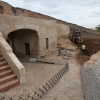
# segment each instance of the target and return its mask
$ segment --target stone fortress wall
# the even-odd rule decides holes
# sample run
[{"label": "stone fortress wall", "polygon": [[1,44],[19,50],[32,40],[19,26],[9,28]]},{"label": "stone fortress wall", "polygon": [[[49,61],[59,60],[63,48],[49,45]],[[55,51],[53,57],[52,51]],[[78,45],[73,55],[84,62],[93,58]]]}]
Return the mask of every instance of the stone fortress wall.
[{"label": "stone fortress wall", "polygon": [[[91,37],[95,38],[93,37],[98,38],[96,37],[100,36],[100,33],[96,31],[94,31],[90,29],[84,28],[86,27],[79,26],[75,24],[70,23],[56,19],[52,17],[38,13],[34,12],[24,9],[19,8],[15,8],[8,4],[4,2],[0,1],[0,14],[15,16],[28,17],[30,17],[40,19],[55,20],[56,20],[58,28],[57,32],[59,37],[60,36],[63,34],[59,34],[63,31],[64,34],[66,30],[65,31],[66,25],[69,25],[71,31],[76,30],[82,32],[83,36],[86,38],[90,36],[91,39]],[[93,67],[94,66],[90,67],[92,66],[88,67],[84,67],[84,64],[82,70],[81,69],[82,80],[83,88],[85,96],[85,100],[99,100],[100,96],[99,98],[100,94],[100,84],[99,86],[100,81],[99,76],[100,76],[99,74],[100,70],[99,65],[100,64],[96,65],[96,68],[95,66]]]},{"label": "stone fortress wall", "polygon": [[[60,23],[56,23],[58,22],[53,18],[45,15],[30,11],[25,9],[17,8],[13,7],[7,3],[2,1],[0,1],[0,15],[1,19],[0,24],[0,30],[2,33],[5,39],[6,39],[8,34],[16,30],[23,29],[27,29],[27,28],[31,29],[36,30],[39,36],[38,46],[37,50],[38,48],[38,53],[41,54],[45,54],[42,52],[46,51],[44,52],[49,52],[49,50],[54,49],[56,49],[57,45],[57,37],[59,37],[63,35],[66,35],[68,37],[70,32],[69,25]],[[45,47],[45,43],[46,45],[45,40],[47,37],[49,40],[49,49],[46,49]]]},{"label": "stone fortress wall", "polygon": [[[9,15],[18,16],[29,17],[41,19],[54,20],[56,20],[58,24],[69,25],[71,31],[75,30],[78,31],[82,32],[82,33],[84,37],[84,33],[86,38],[87,36],[87,34],[90,34],[88,35],[93,34],[91,35],[97,38],[99,34],[100,36],[100,33],[94,30],[86,28],[85,27],[70,23],[57,19],[49,16],[45,15],[35,12],[20,8],[17,8],[13,7],[7,3],[3,2],[0,1],[0,5],[4,7],[3,10],[4,10],[3,13]],[[96,37],[95,35],[96,33]]]}]

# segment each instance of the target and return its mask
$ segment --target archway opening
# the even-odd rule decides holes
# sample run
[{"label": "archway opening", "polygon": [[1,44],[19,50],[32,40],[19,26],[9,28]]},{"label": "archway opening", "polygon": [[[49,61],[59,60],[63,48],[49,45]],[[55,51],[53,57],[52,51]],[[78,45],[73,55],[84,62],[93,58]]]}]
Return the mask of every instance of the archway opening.
[{"label": "archway opening", "polygon": [[27,57],[25,56],[32,57],[37,57],[38,55],[38,45],[39,37],[37,31],[29,29],[18,29],[20,30],[16,30],[14,31],[9,33],[7,39],[6,39],[8,43],[9,43],[12,48],[15,55],[20,58],[21,57]]},{"label": "archway opening", "polygon": [[0,5],[0,14],[4,14],[4,11],[3,6]]}]

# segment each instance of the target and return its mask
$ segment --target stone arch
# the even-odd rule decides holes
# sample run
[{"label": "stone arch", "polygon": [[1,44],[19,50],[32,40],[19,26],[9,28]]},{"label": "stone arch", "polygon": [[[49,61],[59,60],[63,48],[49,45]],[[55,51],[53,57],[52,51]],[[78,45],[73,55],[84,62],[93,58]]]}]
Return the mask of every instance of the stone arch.
[{"label": "stone arch", "polygon": [[34,57],[38,57],[38,55],[39,49],[38,51],[39,47],[39,39],[38,32],[36,30],[28,29],[20,29],[13,31],[8,34],[7,39],[6,39],[8,43],[9,43],[13,50],[13,51],[17,57],[27,57],[25,56]]},{"label": "stone arch", "polygon": [[4,11],[3,6],[0,5],[0,14],[4,14]]}]

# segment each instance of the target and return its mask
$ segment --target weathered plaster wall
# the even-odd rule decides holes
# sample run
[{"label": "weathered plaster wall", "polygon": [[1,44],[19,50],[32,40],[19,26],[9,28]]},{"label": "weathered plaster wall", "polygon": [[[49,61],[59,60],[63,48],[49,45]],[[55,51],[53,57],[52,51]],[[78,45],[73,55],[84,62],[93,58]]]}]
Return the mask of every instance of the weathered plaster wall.
[{"label": "weathered plaster wall", "polygon": [[35,57],[39,56],[38,55],[38,43],[39,39],[38,34],[36,31],[32,30],[24,29],[20,29],[22,30],[18,30],[13,32],[8,35],[11,40],[11,44],[13,49],[13,52],[19,57],[23,56],[22,57],[26,56],[26,54],[25,43],[29,43],[30,52],[30,56]]},{"label": "weathered plaster wall", "polygon": [[[4,11],[3,11],[5,16],[4,17],[3,19],[0,19],[0,24],[2,24],[1,27],[2,30],[0,31],[2,32],[4,37],[6,38],[7,36],[7,32],[8,34],[12,31],[20,29],[26,29],[24,28],[36,30],[38,32],[39,38],[39,46],[40,52],[38,53],[42,54],[48,52],[50,50],[52,50],[56,48],[57,44],[57,37],[58,37],[63,35],[68,36],[69,32],[70,34],[69,27],[70,26],[60,23],[58,24],[56,20],[52,17],[38,13],[30,11],[25,9],[17,8],[13,7],[7,3],[6,3],[2,1],[0,1],[0,5],[2,6]],[[49,42],[49,47],[50,48],[46,49],[46,38],[48,38]],[[7,17],[9,17],[5,15],[10,15],[9,18],[5,18]],[[21,17],[18,17],[19,16]],[[47,19],[49,20],[46,20]]]},{"label": "weathered plaster wall", "polygon": [[[13,7],[7,3],[2,1],[0,1],[0,5],[3,6],[4,12],[4,14],[9,15],[18,16],[29,17],[41,19],[56,20],[57,22],[57,23],[65,25],[69,25],[70,29],[70,30],[74,30],[79,31],[82,33],[87,35],[89,33],[93,35],[94,34],[100,34],[100,32],[95,31],[91,29],[85,28],[85,27],[70,23],[57,19],[49,16],[45,15],[35,12],[20,8],[17,8]],[[96,37],[98,37],[97,35]]]},{"label": "weathered plaster wall", "polygon": [[[39,19],[24,17],[12,16],[4,15],[0,15],[0,30],[3,34],[4,38],[6,39],[9,33],[16,30],[23,29],[31,29],[37,31],[39,38],[40,53],[42,54],[50,50],[52,50],[56,48],[57,44],[57,28],[56,21],[52,20],[53,21],[49,20]],[[50,39],[49,40],[49,47],[50,48],[46,49],[46,38]]]},{"label": "weathered plaster wall", "polygon": [[67,25],[61,24],[57,24],[57,37],[64,36],[69,37],[70,31],[69,26]]}]

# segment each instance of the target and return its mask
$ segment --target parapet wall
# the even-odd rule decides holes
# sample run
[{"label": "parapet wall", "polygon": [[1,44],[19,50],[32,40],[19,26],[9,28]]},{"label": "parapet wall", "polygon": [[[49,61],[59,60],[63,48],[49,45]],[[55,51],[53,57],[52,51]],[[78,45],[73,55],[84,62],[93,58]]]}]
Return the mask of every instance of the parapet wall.
[{"label": "parapet wall", "polygon": [[82,67],[81,72],[82,86],[83,86],[84,98],[86,100],[100,100],[100,57],[99,59],[95,61],[95,58],[93,64],[94,65],[88,65],[84,64]]}]

